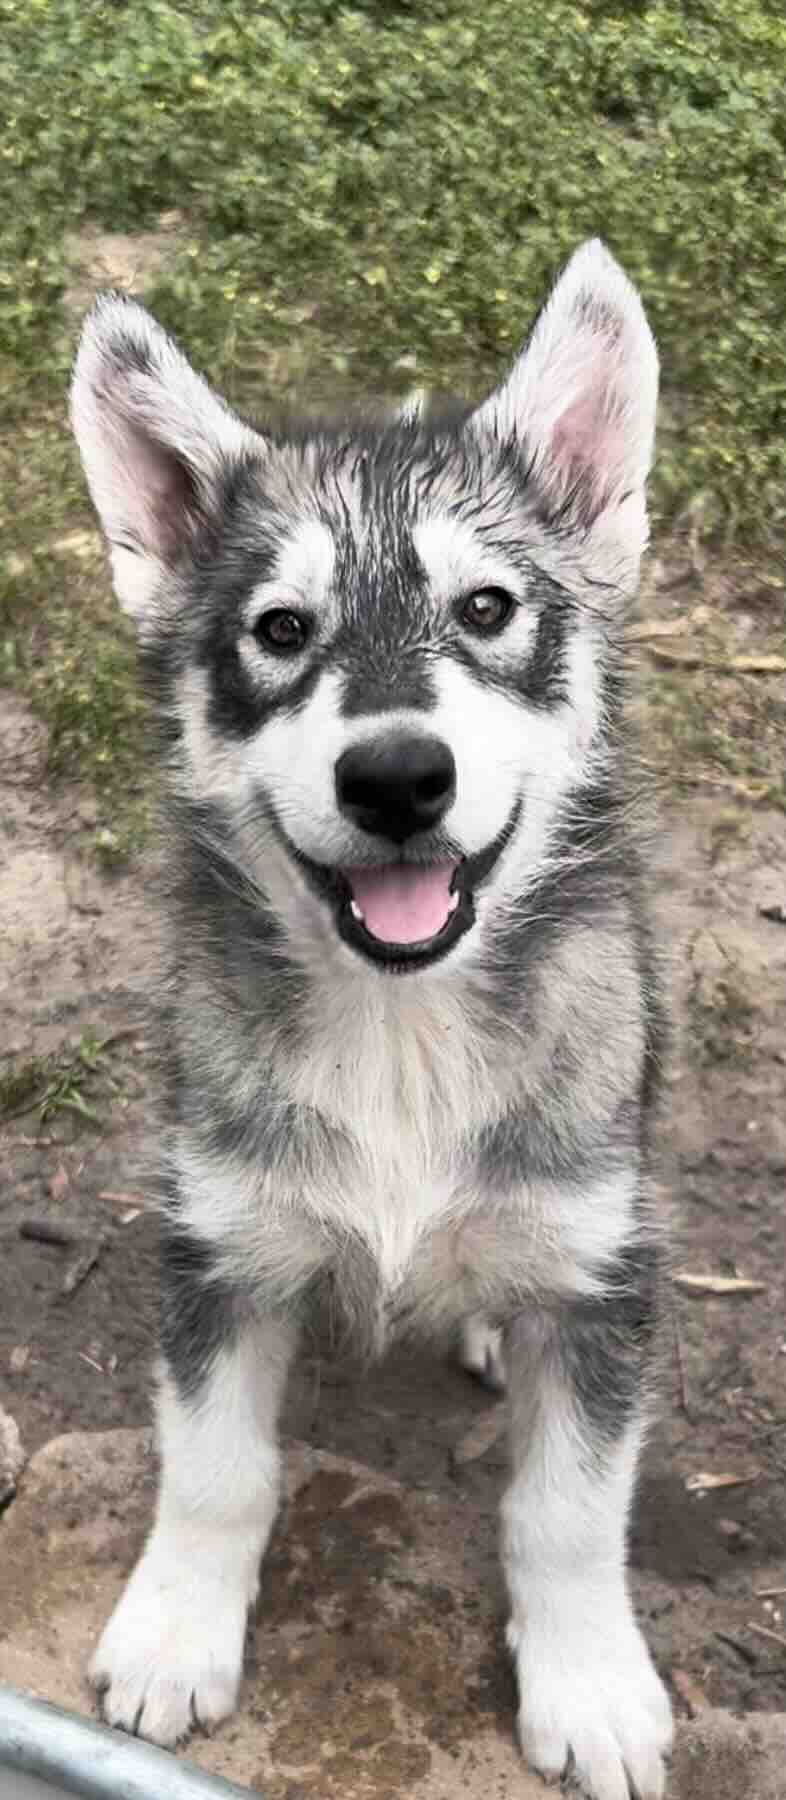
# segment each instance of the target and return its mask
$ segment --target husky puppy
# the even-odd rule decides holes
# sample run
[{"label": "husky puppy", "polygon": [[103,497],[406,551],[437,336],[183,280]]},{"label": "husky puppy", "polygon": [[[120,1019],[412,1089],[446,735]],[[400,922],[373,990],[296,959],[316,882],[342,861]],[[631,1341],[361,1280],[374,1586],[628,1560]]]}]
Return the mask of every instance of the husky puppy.
[{"label": "husky puppy", "polygon": [[158,1420],[162,1473],[154,1527],[91,1664],[107,1720],[167,1745],[225,1718],[237,1703],[246,1619],[278,1502],[277,1412],[299,1329],[322,1285],[368,1352],[416,1330],[445,1345],[462,1336],[467,1364],[499,1380],[501,1342],[511,1400],[512,1477],[501,1511],[523,1753],[546,1778],[569,1772],[595,1800],[658,1800],[671,1733],[669,1705],[634,1618],[626,1578],[626,1525],[646,1416],[659,1259],[646,1193],[646,1125],[658,1052],[658,1009],[632,829],[618,642],[647,536],[645,493],[656,414],[657,353],[636,291],[599,241],[573,255],[512,369],[483,404],[433,419],[415,404],[382,423],[265,432],[240,421],[140,305],[116,295],[99,298],[85,324],[72,387],[73,428],[109,547],[118,599],[137,621],[144,664],[162,727],[169,885],[168,1087]]}]

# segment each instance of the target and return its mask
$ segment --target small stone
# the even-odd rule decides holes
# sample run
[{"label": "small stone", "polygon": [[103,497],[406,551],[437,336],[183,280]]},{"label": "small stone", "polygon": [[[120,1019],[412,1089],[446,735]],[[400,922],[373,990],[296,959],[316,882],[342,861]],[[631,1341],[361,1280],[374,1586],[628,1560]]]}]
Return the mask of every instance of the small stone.
[{"label": "small stone", "polygon": [[0,1508],[15,1496],[18,1477],[25,1464],[26,1456],[22,1446],[19,1430],[13,1417],[0,1406]]}]

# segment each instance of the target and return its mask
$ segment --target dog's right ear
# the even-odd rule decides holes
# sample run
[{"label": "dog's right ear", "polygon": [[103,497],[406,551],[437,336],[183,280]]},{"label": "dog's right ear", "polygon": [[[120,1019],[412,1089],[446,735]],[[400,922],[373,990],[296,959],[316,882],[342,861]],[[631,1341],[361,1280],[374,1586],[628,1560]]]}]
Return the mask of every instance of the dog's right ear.
[{"label": "dog's right ear", "polygon": [[140,304],[115,293],[98,298],[84,325],[71,387],[71,418],[92,498],[109,544],[115,588],[122,605],[143,628],[165,574],[175,566],[199,528],[219,504],[223,480],[231,463],[264,455],[265,442],[236,417],[193,369],[165,332]]}]

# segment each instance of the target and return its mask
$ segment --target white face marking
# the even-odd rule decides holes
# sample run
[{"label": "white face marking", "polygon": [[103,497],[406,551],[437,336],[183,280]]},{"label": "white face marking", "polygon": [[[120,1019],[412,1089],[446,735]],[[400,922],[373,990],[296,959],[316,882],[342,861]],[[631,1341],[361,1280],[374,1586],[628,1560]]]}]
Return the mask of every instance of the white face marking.
[{"label": "white face marking", "polygon": [[252,629],[260,614],[272,606],[303,608],[320,611],[324,608],[333,577],[335,562],[335,540],[329,528],[317,518],[304,518],[282,542],[274,569],[266,580],[256,586],[244,610],[244,621],[248,629]]},{"label": "white face marking", "polygon": [[303,518],[281,543],[275,566],[267,579],[256,586],[243,611],[243,621],[246,628],[238,640],[239,653],[249,674],[268,689],[286,685],[292,680],[293,664],[286,658],[278,659],[266,653],[254,635],[255,626],[267,611],[282,609],[309,614],[318,637],[331,629],[328,601],[335,565],[335,540],[329,529],[317,518]]},{"label": "white face marking", "polygon": [[[508,559],[500,552],[490,548],[467,521],[445,514],[433,514],[416,521],[412,531],[413,546],[426,571],[432,595],[441,606],[448,607],[453,601],[488,587],[500,587],[511,593],[516,600],[527,600],[527,583]],[[530,624],[533,636],[537,621],[535,612],[523,614],[525,623]],[[514,648],[517,653],[523,646],[517,638]],[[507,641],[510,626],[503,636]],[[491,639],[492,644],[503,639]]]}]

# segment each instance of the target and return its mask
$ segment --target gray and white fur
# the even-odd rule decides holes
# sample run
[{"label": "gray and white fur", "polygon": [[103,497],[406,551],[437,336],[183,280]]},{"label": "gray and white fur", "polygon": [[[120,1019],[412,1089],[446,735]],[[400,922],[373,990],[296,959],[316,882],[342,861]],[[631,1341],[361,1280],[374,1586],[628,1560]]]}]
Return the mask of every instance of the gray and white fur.
[{"label": "gray and white fur", "polygon": [[499,1383],[503,1353],[512,1406],[512,1477],[501,1512],[524,1755],[550,1779],[569,1769],[593,1800],[658,1800],[671,1733],[669,1705],[634,1618],[626,1582],[625,1529],[645,1422],[658,1286],[656,1229],[646,1199],[646,1134],[659,1048],[659,1009],[639,869],[618,644],[647,536],[645,492],[656,414],[657,355],[638,295],[600,242],[574,254],[502,386],[478,407],[433,417],[418,404],[379,424],[257,431],[228,410],[139,304],[112,294],[97,301],[85,325],[71,392],[74,429],[109,547],[118,598],[134,618],[161,728],[169,873],[170,975],[163,1012],[169,1068],[158,1417],[162,1469],[155,1525],[91,1664],[107,1720],[167,1745],[225,1718],[237,1703],[246,1619],[278,1502],[277,1412],[298,1333],[322,1290],[367,1352],[378,1353],[404,1331],[463,1346],[467,1365]]}]

